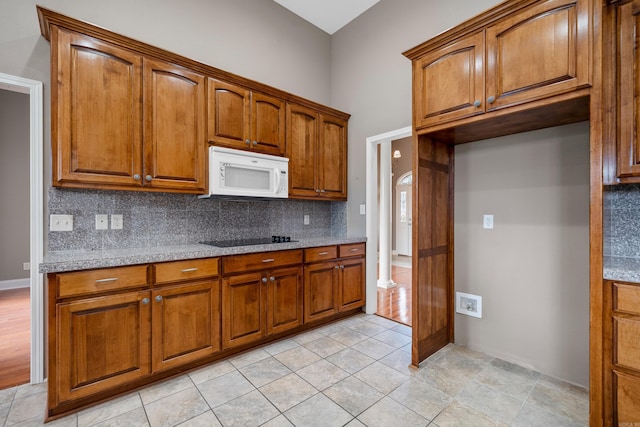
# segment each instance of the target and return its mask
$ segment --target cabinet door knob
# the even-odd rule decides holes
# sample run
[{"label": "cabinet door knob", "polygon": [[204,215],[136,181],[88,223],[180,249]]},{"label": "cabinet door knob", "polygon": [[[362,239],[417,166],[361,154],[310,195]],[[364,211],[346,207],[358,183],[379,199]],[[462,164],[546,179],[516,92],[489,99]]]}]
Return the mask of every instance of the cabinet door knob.
[{"label": "cabinet door knob", "polygon": [[149,303],[150,299],[149,301],[149,298],[145,298],[147,297],[143,298],[141,302],[145,305]]},{"label": "cabinet door knob", "polygon": [[488,103],[491,104],[495,101],[495,97],[493,96],[489,96],[487,100]]},{"label": "cabinet door knob", "polygon": [[246,145],[250,145],[251,143],[252,142],[248,139],[245,140]]},{"label": "cabinet door knob", "polygon": [[340,269],[344,269],[344,265],[340,265]]},{"label": "cabinet door knob", "polygon": [[474,100],[476,101],[472,104],[476,107],[480,107],[481,105],[481,101],[479,100]]},{"label": "cabinet door knob", "polygon": [[157,295],[155,298],[155,301],[160,302],[162,301],[163,297],[161,295]]},{"label": "cabinet door knob", "polygon": [[323,189],[319,191],[322,193],[325,193],[325,190]]},{"label": "cabinet door knob", "polygon": [[270,281],[273,281],[271,282],[275,281],[275,277],[273,276],[272,276],[270,277]]},{"label": "cabinet door knob", "polygon": [[145,180],[149,182],[152,181],[152,176],[150,175],[146,175],[145,178]]},{"label": "cabinet door knob", "polygon": [[255,141],[252,142],[253,146],[257,146],[258,142],[257,144],[257,141],[253,140]]},{"label": "cabinet door knob", "polygon": [[261,279],[263,283],[266,283],[267,282],[267,278],[265,277],[264,277]]},{"label": "cabinet door knob", "polygon": [[320,193],[320,189],[316,189],[316,193]]},{"label": "cabinet door knob", "polygon": [[337,265],[333,268],[335,269],[339,269],[340,267],[341,266]]},{"label": "cabinet door knob", "polygon": [[142,177],[138,174],[135,174],[133,177],[134,180],[139,181],[141,178]]}]

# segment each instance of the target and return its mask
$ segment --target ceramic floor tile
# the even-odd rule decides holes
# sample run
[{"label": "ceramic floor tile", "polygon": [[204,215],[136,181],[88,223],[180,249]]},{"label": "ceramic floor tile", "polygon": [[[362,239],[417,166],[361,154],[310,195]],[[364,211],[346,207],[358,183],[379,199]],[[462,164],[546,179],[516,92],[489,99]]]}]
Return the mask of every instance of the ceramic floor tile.
[{"label": "ceramic floor tile", "polygon": [[273,356],[279,354],[283,352],[297,347],[300,345],[292,339],[285,339],[287,340],[282,340],[269,345],[263,348],[266,352]]},{"label": "ceramic floor tile", "polygon": [[188,420],[206,412],[210,409],[205,400],[195,387],[178,392],[144,406],[151,427],[170,427]]},{"label": "ceramic floor tile", "polygon": [[5,425],[5,421],[7,417],[12,404],[12,403],[13,402],[9,401],[8,402],[0,403],[0,426],[4,426]]},{"label": "ceramic floor tile", "polygon": [[256,390],[245,395],[230,401],[214,409],[214,413],[225,427],[240,426],[238,427],[259,426],[281,414],[261,393]]},{"label": "ceramic floor tile", "polygon": [[485,414],[495,420],[508,424],[514,420],[523,404],[523,401],[483,385],[473,379],[457,396],[457,400],[464,405],[475,409]]},{"label": "ceramic floor tile", "polygon": [[519,412],[517,417],[511,425],[513,427],[546,427],[550,426],[559,427],[581,427],[587,425],[587,424],[577,422],[568,418],[538,407],[532,404],[525,403]]},{"label": "ceramic floor tile", "polygon": [[410,377],[376,361],[375,363],[354,374],[354,376],[364,382],[386,395],[407,381]]},{"label": "ceramic floor tile", "polygon": [[14,399],[7,414],[6,421],[7,426],[28,420],[36,419],[40,422],[42,420],[46,405],[47,399],[47,393],[42,392],[30,395],[20,399]]},{"label": "ceramic floor tile", "polygon": [[391,329],[396,327],[401,324],[397,322],[378,315],[373,314],[371,315],[367,315],[366,320],[370,322],[378,325],[383,327],[387,329]]},{"label": "ceramic floor tile", "polygon": [[430,421],[409,409],[392,399],[385,397],[368,409],[357,418],[368,427],[387,427],[410,426],[414,427],[427,426]]},{"label": "ceramic floor tile", "polygon": [[409,326],[403,324],[399,324],[390,330],[400,333],[409,337],[412,337],[412,328]]},{"label": "ceramic floor tile", "polygon": [[429,385],[417,379],[411,379],[389,394],[389,397],[417,413],[428,420],[433,420],[454,398]]},{"label": "ceramic floor tile", "polygon": [[295,336],[291,339],[300,345],[303,345],[312,341],[325,337],[325,335],[318,332],[314,330],[311,330]]},{"label": "ceramic floor tile", "polygon": [[189,375],[194,383],[197,385],[226,374],[234,371],[237,369],[228,361],[221,361],[189,373]]},{"label": "ceramic floor tile", "polygon": [[411,363],[411,355],[400,349],[391,353],[379,360],[379,362],[396,370],[407,375],[413,376],[417,374],[419,370],[410,367]]},{"label": "ceramic floor tile", "polygon": [[444,369],[435,364],[429,363],[427,362],[425,365],[420,367],[414,376],[414,377],[419,379],[453,397],[457,396],[461,390],[465,387],[470,380],[470,378],[463,375],[456,371]]},{"label": "ceramic floor tile", "polygon": [[366,321],[367,316],[366,314],[362,314],[360,315],[356,315],[340,321],[340,325],[344,327],[351,327]]},{"label": "ceramic floor tile", "polygon": [[328,336],[332,334],[340,331],[345,328],[344,326],[339,323],[335,322],[321,327],[314,330],[326,336]]},{"label": "ceramic floor tile", "polygon": [[293,371],[296,371],[312,364],[322,359],[319,356],[306,348],[301,346],[302,347],[297,347],[274,356],[276,359]]},{"label": "ceramic floor tile", "polygon": [[145,412],[144,408],[140,407],[128,412],[109,419],[97,424],[94,424],[93,427],[147,427],[150,425]]},{"label": "ceramic floor tile", "polygon": [[209,410],[178,425],[180,427],[222,427],[222,425],[214,414],[211,410]]},{"label": "ceramic floor tile", "polygon": [[485,362],[469,358],[458,352],[450,351],[441,357],[433,361],[433,364],[447,371],[461,375],[466,378],[474,377],[484,369],[489,364]]},{"label": "ceramic floor tile", "polygon": [[237,371],[235,371],[208,381],[198,385],[197,387],[212,409],[236,398],[255,390],[255,387]]},{"label": "ceramic floor tile", "polygon": [[333,364],[324,359],[299,370],[296,373],[305,380],[319,390],[323,390],[349,376],[350,374]]},{"label": "ceramic floor tile", "polygon": [[367,427],[362,422],[357,419],[355,419],[344,426],[346,427]]},{"label": "ceramic floor tile", "polygon": [[477,375],[477,379],[479,382],[494,389],[510,395],[522,401],[526,399],[536,383],[539,375],[533,371],[502,361],[497,362],[497,358]]},{"label": "ceramic floor tile", "polygon": [[367,384],[352,376],[324,390],[324,394],[354,416],[357,416],[384,397],[382,393]]},{"label": "ceramic floor tile", "polygon": [[316,394],[316,395],[285,412],[285,416],[296,426],[333,427],[339,427],[343,426],[353,418],[350,414],[330,399],[322,394]]},{"label": "ceramic floor tile", "polygon": [[373,337],[375,339],[391,346],[395,348],[400,348],[406,345],[411,343],[411,337],[402,334],[391,330],[387,330]]},{"label": "ceramic floor tile", "polygon": [[482,363],[490,363],[494,358],[484,353],[476,351],[464,346],[452,344],[449,344],[444,348],[445,352],[449,352],[451,354],[457,354],[476,361]]},{"label": "ceramic floor tile", "polygon": [[310,342],[304,345],[304,347],[320,356],[320,357],[325,358],[342,350],[347,347],[346,346],[328,337],[323,337],[323,338]]},{"label": "ceramic floor tile", "polygon": [[339,342],[344,345],[349,346],[365,340],[369,338],[368,336],[360,333],[349,328],[344,328],[340,330],[329,335],[329,338]]},{"label": "ceramic floor tile", "polygon": [[261,393],[265,396],[282,412],[287,410],[318,393],[318,391],[296,374],[292,374],[275,381],[259,389]]},{"label": "ceramic floor tile", "polygon": [[435,424],[439,427],[507,427],[507,425],[491,418],[481,412],[469,407],[463,405],[456,401],[454,401],[449,405],[435,418],[430,426]]},{"label": "ceramic floor tile", "polygon": [[396,350],[396,348],[375,339],[371,338],[370,339],[360,342],[350,347],[362,353],[367,355],[376,360],[382,358]]},{"label": "ceramic floor tile", "polygon": [[371,337],[379,334],[385,331],[387,328],[368,321],[364,321],[355,325],[349,327],[349,328],[367,336]]},{"label": "ceramic floor tile", "polygon": [[189,376],[184,375],[179,377],[164,381],[142,389],[139,393],[143,404],[145,405],[180,391],[195,387]]},{"label": "ceramic floor tile", "polygon": [[579,394],[572,393],[552,385],[551,386],[543,382],[539,382],[534,387],[527,402],[555,413],[562,416],[572,419],[582,424],[588,424],[589,414],[589,401]]},{"label": "ceramic floor tile", "polygon": [[[51,421],[45,424],[43,421],[42,425],[48,427],[76,427],[79,425],[78,422],[77,414],[73,414],[68,416]],[[41,424],[23,424],[25,425],[19,423],[11,427],[25,427],[29,426],[40,425]]]},{"label": "ceramic floor tile", "polygon": [[347,348],[339,352],[328,357],[327,360],[344,370],[352,374],[370,365],[376,360],[358,351],[351,348]]},{"label": "ceramic floor tile", "polygon": [[234,357],[232,357],[229,361],[238,369],[262,360],[266,359],[271,356],[269,353],[262,349],[257,349],[255,350],[251,350]]},{"label": "ceramic floor tile", "polygon": [[269,358],[244,367],[240,369],[240,372],[257,388],[261,387],[269,383],[285,376],[291,373],[291,370],[285,366],[275,358],[271,357]]},{"label": "ceramic floor tile", "polygon": [[138,393],[132,393],[81,411],[78,414],[78,427],[90,426],[105,421],[136,409],[142,407],[142,402]]},{"label": "ceramic floor tile", "polygon": [[36,384],[25,384],[15,387],[15,394],[14,399],[21,399],[25,397],[41,393],[47,393],[47,382]]},{"label": "ceramic floor tile", "polygon": [[0,404],[8,402],[10,402],[13,400],[17,390],[17,387],[13,387],[2,390],[0,390]]},{"label": "ceramic floor tile", "polygon": [[281,415],[267,422],[260,427],[294,427],[294,425],[283,415]]}]

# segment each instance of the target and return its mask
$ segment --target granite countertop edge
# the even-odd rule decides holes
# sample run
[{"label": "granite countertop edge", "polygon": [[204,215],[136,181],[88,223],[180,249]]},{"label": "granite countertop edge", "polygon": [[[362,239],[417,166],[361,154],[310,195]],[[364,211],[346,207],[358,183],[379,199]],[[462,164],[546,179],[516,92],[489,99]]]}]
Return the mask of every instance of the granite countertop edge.
[{"label": "granite countertop edge", "polygon": [[366,242],[366,237],[327,237],[325,238],[314,238],[300,239],[296,242],[231,247],[223,248],[200,244],[147,247],[119,249],[99,250],[55,251],[46,254],[39,266],[39,273],[53,273],[82,270],[162,262],[245,254],[294,249],[300,249],[323,246]]},{"label": "granite countertop edge", "polygon": [[640,258],[607,257],[604,257],[604,265],[603,278],[606,280],[612,280],[629,282],[640,283]]}]

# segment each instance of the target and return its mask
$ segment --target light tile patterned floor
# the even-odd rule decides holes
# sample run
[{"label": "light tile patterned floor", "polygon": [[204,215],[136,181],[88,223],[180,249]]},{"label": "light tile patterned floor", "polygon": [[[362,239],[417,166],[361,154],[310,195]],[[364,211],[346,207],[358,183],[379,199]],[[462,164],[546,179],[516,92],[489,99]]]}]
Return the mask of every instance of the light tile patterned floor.
[{"label": "light tile patterned floor", "polygon": [[[410,328],[377,316],[363,314],[318,329],[300,334],[240,355],[52,422],[48,426],[143,426],[160,427],[179,426],[314,426],[394,426],[473,426],[555,427],[588,425],[588,391],[510,363],[455,345],[449,345],[425,361],[419,370],[410,370]],[[0,391],[0,426],[41,426],[46,402],[46,385],[20,386]]]}]

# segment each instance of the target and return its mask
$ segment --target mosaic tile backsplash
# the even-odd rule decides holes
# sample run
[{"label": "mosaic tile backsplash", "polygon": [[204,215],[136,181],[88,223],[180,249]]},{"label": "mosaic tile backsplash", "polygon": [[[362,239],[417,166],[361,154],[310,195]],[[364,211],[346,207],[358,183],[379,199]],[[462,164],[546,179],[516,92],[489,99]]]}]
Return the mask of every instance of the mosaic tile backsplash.
[{"label": "mosaic tile backsplash", "polygon": [[603,218],[604,224],[604,255],[608,256],[632,258],[640,258],[640,184],[625,184],[606,187],[604,194],[604,213]]},{"label": "mosaic tile backsplash", "polygon": [[[118,191],[80,190],[49,188],[49,214],[72,214],[74,222],[74,230],[70,232],[48,232],[47,251],[118,249],[124,248],[190,244],[205,240],[258,237],[277,235],[286,235],[295,238],[328,237],[341,237],[347,234],[346,202],[309,201],[299,200],[241,201],[227,201],[216,199],[199,199],[196,195]],[[123,214],[123,230],[95,230],[95,214]],[[304,214],[310,216],[310,225],[303,225]]]}]

